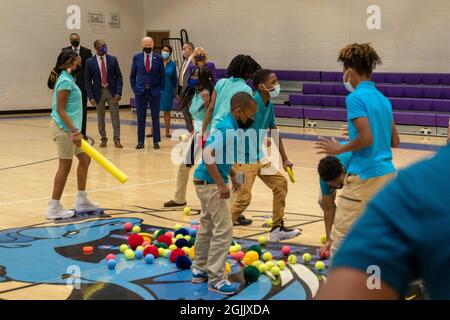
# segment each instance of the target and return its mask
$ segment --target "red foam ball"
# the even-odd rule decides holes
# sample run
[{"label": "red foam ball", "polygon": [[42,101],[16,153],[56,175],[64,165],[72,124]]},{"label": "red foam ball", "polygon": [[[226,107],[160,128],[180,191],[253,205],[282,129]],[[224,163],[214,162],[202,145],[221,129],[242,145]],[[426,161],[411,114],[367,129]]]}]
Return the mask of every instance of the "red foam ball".
[{"label": "red foam ball", "polygon": [[159,256],[158,248],[157,247],[153,245],[150,245],[146,247],[143,252],[145,258],[148,254],[152,254],[156,260]]},{"label": "red foam ball", "polygon": [[125,223],[124,226],[124,230],[127,232],[131,231],[133,226],[131,223]]},{"label": "red foam ball", "polygon": [[173,233],[169,231],[164,234],[164,235],[171,239],[173,238]]},{"label": "red foam ball", "polygon": [[141,236],[137,234],[134,234],[129,236],[128,241],[129,246],[134,250],[139,246],[141,246],[144,241],[144,238]]},{"label": "red foam ball", "polygon": [[171,253],[169,258],[172,263],[175,263],[178,256],[183,256],[187,255],[185,253],[182,249],[176,248],[178,249],[173,250]]},{"label": "red foam ball", "polygon": [[172,242],[171,238],[170,238],[165,235],[162,235],[158,237],[157,241],[160,243],[164,243],[168,246],[169,246],[173,243]]},{"label": "red foam ball", "polygon": [[283,254],[287,256],[288,255],[291,253],[291,249],[290,247],[286,245],[287,246],[283,246],[281,251],[282,251]]},{"label": "red foam ball", "polygon": [[114,259],[113,260],[117,259],[115,258],[117,257],[113,254],[108,254],[106,257],[106,261]]}]

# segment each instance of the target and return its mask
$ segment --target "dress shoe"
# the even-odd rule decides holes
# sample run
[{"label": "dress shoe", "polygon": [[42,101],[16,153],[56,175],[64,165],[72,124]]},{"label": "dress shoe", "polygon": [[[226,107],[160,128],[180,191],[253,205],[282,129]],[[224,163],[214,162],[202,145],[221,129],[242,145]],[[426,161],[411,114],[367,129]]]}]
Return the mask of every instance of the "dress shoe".
[{"label": "dress shoe", "polygon": [[144,144],[140,143],[139,142],[135,148],[138,149],[142,149],[146,146]]},{"label": "dress shoe", "polygon": [[102,140],[102,141],[99,147],[102,148],[108,147],[107,146],[107,141],[106,140]]},{"label": "dress shoe", "polygon": [[119,142],[121,141],[116,141],[115,143],[115,147],[121,149],[123,149],[123,145]]},{"label": "dress shoe", "polygon": [[160,149],[160,147],[158,143],[154,143],[154,149]]}]

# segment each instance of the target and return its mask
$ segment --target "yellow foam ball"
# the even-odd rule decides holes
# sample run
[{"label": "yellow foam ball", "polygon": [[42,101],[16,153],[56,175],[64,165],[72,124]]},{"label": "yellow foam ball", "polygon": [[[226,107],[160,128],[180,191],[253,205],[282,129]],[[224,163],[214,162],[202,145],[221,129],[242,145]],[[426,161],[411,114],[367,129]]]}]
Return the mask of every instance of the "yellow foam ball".
[{"label": "yellow foam ball", "polygon": [[132,229],[132,233],[137,234],[141,232],[141,227],[137,226],[134,226]]},{"label": "yellow foam ball", "polygon": [[263,262],[259,260],[255,261],[252,263],[252,267],[253,266],[257,268],[259,268],[260,265],[264,263]]},{"label": "yellow foam ball", "polygon": [[158,252],[159,256],[164,257],[165,249],[163,248],[158,248]]},{"label": "yellow foam ball", "polygon": [[237,251],[236,252],[242,251],[242,249],[241,245],[237,244],[236,243],[235,247]]},{"label": "yellow foam ball", "polygon": [[270,270],[273,276],[279,276],[281,272],[280,268],[276,266],[272,267],[274,268],[270,268],[272,269]]},{"label": "yellow foam ball", "polygon": [[327,238],[326,235],[322,235],[320,238],[320,240],[321,244],[325,244],[327,242]]},{"label": "yellow foam ball", "polygon": [[189,247],[183,247],[182,249],[187,256],[189,252]]},{"label": "yellow foam ball", "polygon": [[325,269],[325,265],[323,261],[317,261],[315,264],[315,268],[320,271]]},{"label": "yellow foam ball", "polygon": [[138,250],[143,251],[144,249],[144,247],[143,246],[139,246],[136,248],[136,252]]},{"label": "yellow foam ball", "polygon": [[126,244],[122,244],[119,248],[120,252],[123,253],[128,249],[129,249],[128,245]]},{"label": "yellow foam ball", "polygon": [[184,235],[184,239],[187,241],[190,241],[191,237],[192,236],[187,235],[185,237]]},{"label": "yellow foam ball", "polygon": [[290,255],[288,258],[289,265],[290,264],[296,264],[297,262],[297,257],[294,255]]},{"label": "yellow foam ball", "polygon": [[286,263],[283,261],[281,260],[277,262],[277,264],[280,269],[280,270],[284,270],[286,267]]},{"label": "yellow foam ball", "polygon": [[176,224],[174,228],[175,232],[176,231],[182,228],[182,225],[180,224]]},{"label": "yellow foam ball", "polygon": [[230,248],[230,252],[238,252],[239,250],[240,249],[236,246],[231,246]]},{"label": "yellow foam ball", "polygon": [[270,228],[271,228],[273,224],[273,220],[271,219],[269,219],[266,221],[266,225]]},{"label": "yellow foam ball", "polygon": [[265,246],[266,244],[266,238],[263,236],[261,236],[258,241],[260,242],[258,243],[262,246]]},{"label": "yellow foam ball", "polygon": [[229,273],[227,274],[231,273],[231,267],[229,263],[227,262],[226,262],[225,267],[226,273]]},{"label": "yellow foam ball", "polygon": [[188,207],[185,207],[183,211],[186,216],[190,215],[191,211],[192,210]]},{"label": "yellow foam ball", "polygon": [[134,260],[135,258],[135,254],[133,250],[131,249],[127,249],[124,253],[126,259],[129,260]]},{"label": "yellow foam ball", "polygon": [[182,239],[184,236],[181,234],[176,234],[178,235],[174,238],[177,240]]},{"label": "yellow foam ball", "polygon": [[265,264],[268,270],[271,270],[275,265],[273,261],[267,261]]},{"label": "yellow foam ball", "polygon": [[189,253],[190,258],[193,260],[195,259],[195,248],[194,246],[190,248]]},{"label": "yellow foam ball", "polygon": [[250,266],[256,261],[259,259],[259,256],[257,252],[253,251],[250,251],[245,254],[243,261],[245,265]]},{"label": "yellow foam ball", "polygon": [[263,259],[263,261],[267,261],[272,260],[272,254],[269,252],[265,252],[262,257]]},{"label": "yellow foam ball", "polygon": [[174,244],[173,244],[169,246],[169,250],[173,251],[173,250],[177,249],[177,246]]},{"label": "yellow foam ball", "polygon": [[306,253],[302,255],[302,258],[304,262],[308,262],[311,261],[312,257],[309,253]]},{"label": "yellow foam ball", "polygon": [[258,268],[261,274],[263,274],[267,272],[268,270],[268,268],[266,264],[262,263]]}]

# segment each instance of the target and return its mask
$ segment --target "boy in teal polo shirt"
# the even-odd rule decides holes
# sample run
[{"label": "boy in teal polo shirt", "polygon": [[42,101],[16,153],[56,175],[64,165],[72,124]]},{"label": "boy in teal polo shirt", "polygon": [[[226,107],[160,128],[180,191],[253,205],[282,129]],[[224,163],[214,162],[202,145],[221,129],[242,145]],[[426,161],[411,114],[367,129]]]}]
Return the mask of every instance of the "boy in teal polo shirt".
[{"label": "boy in teal polo shirt", "polygon": [[238,290],[238,286],[233,285],[228,281],[225,266],[229,247],[232,240],[233,234],[229,200],[230,196],[230,190],[228,186],[228,177],[230,175],[234,190],[238,190],[240,186],[236,179],[232,166],[236,157],[236,133],[237,129],[246,127],[253,119],[257,108],[252,96],[245,92],[241,92],[234,95],[231,99],[231,111],[218,124],[216,128],[211,130],[211,134],[207,141],[201,162],[194,173],[194,182],[201,205],[200,227],[195,242],[195,259],[192,270],[192,283],[199,283],[208,281],[208,290],[226,295],[232,295]]},{"label": "boy in teal polo shirt", "polygon": [[[243,218],[242,214],[250,204],[252,196],[252,187],[257,176],[272,190],[273,196],[273,219],[272,228],[270,232],[270,240],[276,242],[291,239],[300,235],[299,229],[289,229],[284,226],[284,218],[285,202],[288,190],[287,181],[284,175],[267,159],[262,146],[266,139],[268,131],[277,130],[275,119],[274,108],[270,98],[278,96],[280,90],[280,86],[277,78],[274,72],[268,69],[261,69],[256,72],[252,81],[257,89],[254,99],[257,103],[258,109],[251,127],[245,133],[244,138],[240,144],[240,156],[234,168],[237,172],[242,173],[244,177],[244,182],[241,189],[236,195],[231,208],[232,218],[235,225],[241,225],[243,221],[251,220]],[[284,168],[294,166],[288,159],[281,137],[279,137],[278,144]]]},{"label": "boy in teal polo shirt", "polygon": [[375,87],[374,83],[370,81],[371,75],[376,65],[380,64],[381,60],[371,44],[352,44],[347,46],[340,51],[338,60],[343,63],[344,71],[343,82],[348,91],[352,92],[346,99],[349,136],[349,143],[342,145],[335,140],[329,140],[325,139],[317,144],[316,148],[321,149],[320,153],[335,155],[347,152],[353,152],[350,161],[347,174],[341,196],[338,202],[334,223],[331,234],[332,245],[331,254],[333,255],[357,218],[363,211],[367,203],[381,188],[393,178],[395,170],[392,160],[392,153],[391,146],[396,147],[399,143],[399,138],[393,121],[392,108],[390,101],[379,91]]},{"label": "boy in teal polo shirt", "polygon": [[326,242],[321,249],[321,256],[328,256],[329,254],[332,242],[330,237],[336,210],[337,207],[335,202],[336,198],[337,189],[342,189],[352,153],[348,152],[335,156],[328,156],[324,158],[319,162],[318,169],[320,180],[319,180],[321,192],[318,202],[324,213],[324,217],[326,236],[327,241]]},{"label": "boy in teal polo shirt", "polygon": [[[434,156],[399,172],[397,178],[384,189],[368,204],[367,209],[352,229],[333,259],[333,268],[324,286],[317,296],[321,299],[364,299],[399,299],[404,296],[411,281],[423,278],[429,299],[450,300],[450,275],[448,268],[450,257],[450,247],[446,245],[450,242],[450,234],[448,230],[450,222],[448,182],[450,181],[450,146],[446,146]],[[374,278],[380,282],[378,287],[368,287],[367,283],[374,284]]]}]

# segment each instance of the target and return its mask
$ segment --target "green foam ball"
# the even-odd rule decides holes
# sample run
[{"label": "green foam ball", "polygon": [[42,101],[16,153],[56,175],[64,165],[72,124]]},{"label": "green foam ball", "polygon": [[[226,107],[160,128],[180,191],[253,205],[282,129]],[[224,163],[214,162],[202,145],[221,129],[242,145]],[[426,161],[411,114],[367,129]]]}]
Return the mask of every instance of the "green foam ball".
[{"label": "green foam ball", "polygon": [[259,269],[253,266],[246,266],[244,270],[244,277],[247,283],[257,282],[260,276],[260,272]]}]

